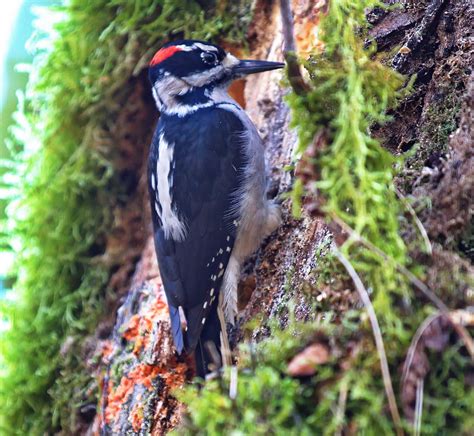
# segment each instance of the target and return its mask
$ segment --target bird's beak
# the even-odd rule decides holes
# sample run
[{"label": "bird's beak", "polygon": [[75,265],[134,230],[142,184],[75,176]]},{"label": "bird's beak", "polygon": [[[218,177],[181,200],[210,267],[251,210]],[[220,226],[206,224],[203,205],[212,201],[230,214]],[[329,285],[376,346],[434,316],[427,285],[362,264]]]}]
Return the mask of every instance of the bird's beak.
[{"label": "bird's beak", "polygon": [[286,65],[280,62],[276,62],[256,60],[240,60],[240,62],[233,68],[233,72],[237,77],[276,69],[282,68]]}]

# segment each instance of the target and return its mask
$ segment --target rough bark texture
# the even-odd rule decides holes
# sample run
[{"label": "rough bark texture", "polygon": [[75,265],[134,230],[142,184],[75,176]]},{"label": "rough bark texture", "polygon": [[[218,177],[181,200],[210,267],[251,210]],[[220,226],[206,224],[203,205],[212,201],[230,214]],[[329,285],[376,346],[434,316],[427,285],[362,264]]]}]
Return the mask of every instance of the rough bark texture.
[{"label": "rough bark texture", "polygon": [[185,361],[175,356],[169,332],[168,314],[166,302],[156,263],[150,261],[154,258],[151,240],[144,251],[142,260],[139,264],[126,300],[117,313],[117,320],[111,339],[104,343],[104,362],[108,364],[103,380],[103,391],[101,409],[102,432],[120,434],[147,432],[161,434],[176,425],[179,407],[176,401],[170,394],[170,390],[181,386],[189,376],[188,366]]},{"label": "rough bark texture", "polygon": [[[397,153],[408,151],[415,147],[416,151],[408,161],[399,181],[405,192],[419,198],[430,197],[433,201],[431,209],[425,209],[423,220],[431,237],[450,248],[458,248],[473,261],[472,247],[461,238],[469,231],[472,235],[472,199],[474,195],[472,151],[472,92],[468,89],[474,78],[471,74],[474,57],[473,31],[474,7],[470,1],[435,1],[414,3],[406,8],[395,11],[375,23],[371,33],[381,50],[399,49],[391,64],[406,75],[416,75],[413,92],[395,111],[393,121],[382,128],[379,133],[386,139],[386,146]],[[459,123],[461,106],[464,100],[466,105],[463,121]],[[449,138],[459,124],[459,132]]]},{"label": "rough bark texture", "polygon": [[[469,73],[473,63],[472,31],[473,7],[470,1],[405,2],[403,8],[390,11],[372,11],[369,16],[374,25],[371,35],[384,52],[391,52],[394,66],[406,75],[417,74],[413,91],[393,114],[393,121],[376,131],[393,153],[402,153],[419,144],[397,183],[408,194],[431,198],[433,207],[424,214],[423,220],[431,237],[450,248],[456,249],[465,257],[472,256],[472,237],[466,237],[472,225],[474,188],[473,121],[473,76]],[[151,241],[149,236],[133,277],[128,294],[117,314],[115,325],[110,339],[100,341],[98,348],[102,350],[102,361],[98,368],[98,377],[102,379],[103,393],[99,410],[89,431],[108,434],[162,434],[179,423],[180,406],[172,395],[172,389],[179,387],[192,376],[192,370],[185,361],[175,357],[170,336],[165,301]],[[282,204],[284,222],[280,229],[265,242],[259,252],[246,265],[239,290],[240,320],[233,334],[234,341],[244,338],[241,326],[257,316],[276,318],[283,325],[287,316],[286,303],[293,298],[297,319],[310,318],[304,290],[306,284],[314,284],[314,269],[318,261],[317,251],[327,249],[329,230],[321,220],[306,217],[300,220],[292,219],[289,200]],[[291,186],[291,173],[284,170],[296,145],[296,134],[289,128],[290,115],[284,100],[285,89],[281,82],[281,72],[251,76],[245,84],[246,110],[258,127],[265,142],[272,182],[271,195],[288,191]],[[277,2],[260,0],[256,6],[254,20],[249,32],[250,57],[275,60],[282,59],[282,35]],[[300,52],[305,52],[317,45],[316,34],[319,2],[294,1],[296,43]],[[349,291],[333,297],[328,289],[319,289],[320,298],[342,310],[355,303],[356,297]],[[440,263],[468,270],[472,266],[456,254],[443,252],[433,260],[435,274]],[[147,206],[134,210],[140,213],[139,228],[145,236],[151,234]],[[137,153],[129,158],[143,162],[143,144],[138,144]],[[151,111],[148,95],[138,111]],[[251,334],[257,339],[265,335],[265,330],[257,329]],[[155,125],[150,122],[142,128],[150,133]],[[148,204],[142,188],[140,206]],[[460,119],[460,107],[463,100],[467,101]],[[134,260],[125,261],[129,272]],[[459,124],[459,129],[448,139]]]}]

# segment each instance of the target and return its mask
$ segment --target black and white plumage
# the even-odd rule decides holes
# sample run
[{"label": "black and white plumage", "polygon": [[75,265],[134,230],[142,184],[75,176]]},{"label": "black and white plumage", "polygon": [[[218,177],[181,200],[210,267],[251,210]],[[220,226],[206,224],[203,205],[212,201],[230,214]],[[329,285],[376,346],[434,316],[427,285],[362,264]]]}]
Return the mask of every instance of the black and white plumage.
[{"label": "black and white plumage", "polygon": [[277,227],[280,221],[278,207],[266,199],[266,177],[262,142],[255,128],[241,107],[228,96],[226,89],[232,80],[246,74],[280,68],[284,64],[264,61],[240,61],[217,46],[201,41],[180,41],[168,44],[156,53],[150,65],[150,78],[154,97],[161,114],[151,146],[148,165],[148,178],[156,251],[162,279],[169,307],[174,343],[178,353],[196,351],[197,375],[204,376],[208,371],[208,364],[213,360],[206,343],[214,344],[216,350],[220,349],[222,340],[226,341],[225,323],[234,321],[237,310],[237,286],[241,264],[258,246],[263,238]]}]

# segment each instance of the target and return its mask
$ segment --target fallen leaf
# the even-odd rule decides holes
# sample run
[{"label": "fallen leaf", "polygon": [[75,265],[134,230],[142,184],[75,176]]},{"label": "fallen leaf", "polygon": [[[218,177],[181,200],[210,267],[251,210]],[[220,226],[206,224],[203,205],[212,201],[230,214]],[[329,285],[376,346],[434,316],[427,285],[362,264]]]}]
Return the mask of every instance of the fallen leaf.
[{"label": "fallen leaf", "polygon": [[292,359],[288,366],[288,374],[295,377],[308,376],[315,374],[317,369],[317,366],[326,363],[329,359],[329,351],[328,346],[318,343],[310,345]]}]

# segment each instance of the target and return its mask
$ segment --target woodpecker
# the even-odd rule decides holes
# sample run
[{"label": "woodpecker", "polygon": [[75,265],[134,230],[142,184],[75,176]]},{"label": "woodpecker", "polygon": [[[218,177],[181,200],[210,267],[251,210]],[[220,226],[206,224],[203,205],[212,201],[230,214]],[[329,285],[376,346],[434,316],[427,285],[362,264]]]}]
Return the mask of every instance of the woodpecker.
[{"label": "woodpecker", "polygon": [[[215,363],[216,350],[228,349],[226,323],[234,324],[237,312],[237,288],[242,262],[257,249],[263,239],[280,225],[280,213],[278,205],[267,198],[267,180],[263,144],[255,126],[239,104],[229,96],[227,89],[231,82],[246,75],[285,67],[283,63],[253,60],[240,60],[216,45],[199,40],[182,40],[168,43],[156,52],[149,65],[149,78],[160,117],[153,137],[148,160],[148,182],[154,232],[154,241],[161,276],[168,303],[172,333],[176,350],[179,354],[195,352],[197,375],[203,377],[209,372],[209,363]],[[230,357],[222,355],[224,362]]]}]

